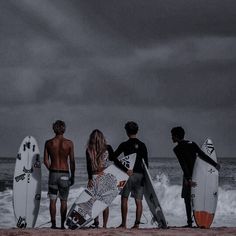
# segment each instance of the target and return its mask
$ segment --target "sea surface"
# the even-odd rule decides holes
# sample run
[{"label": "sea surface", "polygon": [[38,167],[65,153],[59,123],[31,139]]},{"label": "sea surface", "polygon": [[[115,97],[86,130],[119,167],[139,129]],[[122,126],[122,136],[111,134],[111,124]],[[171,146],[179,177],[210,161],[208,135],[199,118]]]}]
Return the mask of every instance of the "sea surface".
[{"label": "sea surface", "polygon": [[[149,158],[149,169],[150,173],[153,178],[155,188],[164,214],[169,226],[181,226],[186,224],[186,219],[184,203],[181,197],[182,172],[176,158]],[[221,165],[221,169],[219,179],[219,189],[217,209],[212,227],[224,226],[228,227],[236,225],[236,157],[234,158],[219,158],[218,160]],[[12,195],[13,179],[15,164],[15,158],[6,158],[2,157],[0,160],[0,228],[12,228],[16,226],[12,202]],[[87,183],[87,176],[85,158],[76,158],[75,184],[71,188],[68,201],[68,209],[69,209],[81,190],[81,187],[85,187]],[[50,219],[48,207],[49,205],[49,200],[47,196],[47,190],[48,172],[43,164],[42,167],[42,194],[39,215],[36,223],[36,227],[50,227],[49,223]],[[121,223],[120,206],[120,196],[118,196],[111,205],[110,210],[110,214],[108,223],[108,227],[116,227]],[[142,222],[141,227],[145,228],[156,227],[151,221],[152,218],[146,203],[143,199],[143,213],[141,221]],[[129,203],[128,222],[127,220],[128,228],[132,226],[135,220],[135,206],[134,199],[130,198]],[[58,202],[57,221],[60,222],[59,211],[59,200]],[[102,216],[100,216],[100,221],[102,224]]]}]

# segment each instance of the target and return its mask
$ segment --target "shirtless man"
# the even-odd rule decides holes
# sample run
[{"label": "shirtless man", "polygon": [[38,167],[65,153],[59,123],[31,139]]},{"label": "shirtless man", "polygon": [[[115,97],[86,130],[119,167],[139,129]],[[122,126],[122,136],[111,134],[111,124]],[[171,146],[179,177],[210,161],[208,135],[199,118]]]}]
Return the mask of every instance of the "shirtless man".
[{"label": "shirtless man", "polygon": [[[56,228],[56,205],[57,197],[59,197],[61,202],[61,206],[60,210],[61,214],[61,229],[65,229],[64,224],[66,219],[67,207],[67,200],[69,192],[69,188],[74,184],[74,179],[75,165],[74,152],[73,141],[66,139],[63,135],[65,131],[65,124],[62,120],[58,120],[53,124],[53,128],[55,135],[55,137],[45,142],[44,155],[44,163],[46,167],[49,171],[48,194],[50,199],[50,213],[52,226],[50,227],[54,229]],[[68,163],[68,157],[69,161],[70,165]]]}]

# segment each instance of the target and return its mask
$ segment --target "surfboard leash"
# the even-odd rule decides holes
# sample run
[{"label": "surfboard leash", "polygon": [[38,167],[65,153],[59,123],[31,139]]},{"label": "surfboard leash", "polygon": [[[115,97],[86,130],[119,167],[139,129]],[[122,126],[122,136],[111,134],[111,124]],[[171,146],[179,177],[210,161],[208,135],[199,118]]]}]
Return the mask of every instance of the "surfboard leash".
[{"label": "surfboard leash", "polygon": [[145,214],[143,212],[142,214],[146,221],[145,223],[144,222],[140,222],[140,224],[145,224],[149,223],[148,222],[148,220]]},{"label": "surfboard leash", "polygon": [[45,225],[51,223],[51,220],[47,222],[40,225],[34,228],[40,228]]}]

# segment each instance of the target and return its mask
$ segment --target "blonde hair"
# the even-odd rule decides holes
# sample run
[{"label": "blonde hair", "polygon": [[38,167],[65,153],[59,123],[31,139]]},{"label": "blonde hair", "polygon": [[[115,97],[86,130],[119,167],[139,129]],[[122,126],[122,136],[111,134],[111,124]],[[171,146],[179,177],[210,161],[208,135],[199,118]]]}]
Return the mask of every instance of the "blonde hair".
[{"label": "blonde hair", "polygon": [[92,169],[94,171],[98,171],[102,169],[104,164],[104,155],[107,149],[107,144],[105,138],[103,134],[100,130],[96,129],[92,131],[92,132],[90,135],[87,146],[87,150],[91,159]]}]

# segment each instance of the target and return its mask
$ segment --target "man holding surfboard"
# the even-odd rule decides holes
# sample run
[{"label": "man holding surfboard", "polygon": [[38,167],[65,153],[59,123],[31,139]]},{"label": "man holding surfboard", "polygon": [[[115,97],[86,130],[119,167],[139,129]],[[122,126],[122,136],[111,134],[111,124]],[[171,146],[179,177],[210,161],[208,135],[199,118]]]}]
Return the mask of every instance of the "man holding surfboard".
[{"label": "man holding surfboard", "polygon": [[129,179],[126,184],[121,194],[121,204],[122,222],[119,227],[126,228],[126,224],[128,207],[128,198],[130,193],[135,198],[136,208],[136,219],[133,228],[139,228],[140,221],[143,209],[142,204],[143,195],[144,187],[144,171],[142,163],[143,158],[148,167],[148,155],[146,145],[137,138],[138,126],[135,122],[131,121],[126,123],[125,127],[126,133],[129,138],[127,141],[121,143],[117,149],[114,153],[114,160],[122,153],[126,156],[136,152],[137,155],[135,164],[133,170],[133,175],[129,177]]},{"label": "man holding surfboard", "polygon": [[[50,200],[50,213],[52,226],[50,227],[56,229],[56,205],[57,197],[59,197],[61,202],[61,210],[60,208],[61,216],[61,228],[64,229],[64,224],[66,219],[67,207],[67,200],[70,186],[74,184],[75,161],[74,156],[74,151],[73,142],[63,137],[66,127],[64,121],[58,120],[53,124],[53,128],[55,135],[55,137],[45,142],[44,155],[44,163],[49,171],[49,184],[48,193]],[[70,164],[68,164],[68,158]]]},{"label": "man holding surfboard", "polygon": [[192,181],[192,177],[194,164],[197,157],[198,156],[199,157],[206,162],[213,166],[218,170],[220,169],[220,165],[213,160],[207,155],[202,151],[196,143],[190,141],[184,140],[185,132],[183,128],[181,127],[175,127],[171,129],[172,138],[173,142],[177,144],[173,150],[179,162],[183,172],[183,179],[182,192],[181,197],[184,198],[187,217],[187,225],[183,227],[192,227],[192,219],[191,196],[191,187],[195,185],[197,184],[193,182]]}]

